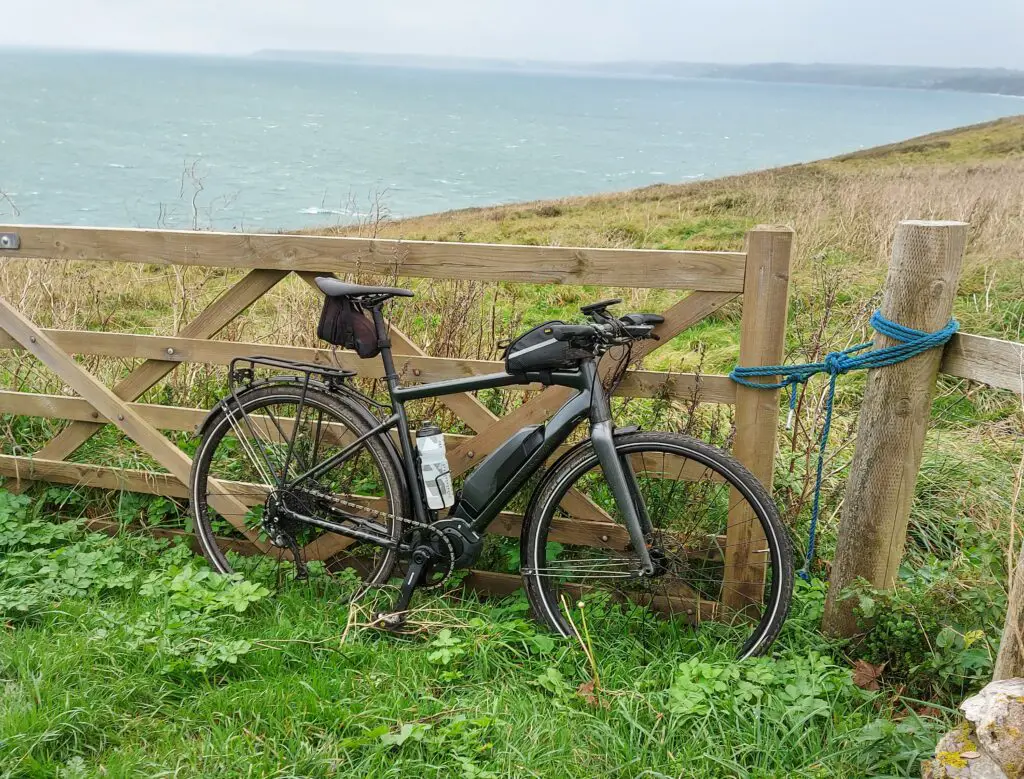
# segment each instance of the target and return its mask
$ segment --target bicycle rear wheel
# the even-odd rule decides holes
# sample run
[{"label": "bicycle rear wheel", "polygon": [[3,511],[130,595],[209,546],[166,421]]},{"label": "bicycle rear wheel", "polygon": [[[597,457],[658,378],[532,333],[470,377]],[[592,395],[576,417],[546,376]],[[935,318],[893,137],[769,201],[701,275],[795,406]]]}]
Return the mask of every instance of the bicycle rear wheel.
[{"label": "bicycle rear wheel", "polygon": [[[319,476],[287,489],[283,485],[340,452],[371,429],[364,410],[338,396],[313,388],[285,385],[271,385],[246,391],[208,422],[194,460],[191,483],[195,533],[212,567],[223,573],[242,571],[246,577],[280,585],[306,567],[311,578],[348,569],[354,573],[356,597],[368,587],[386,583],[395,564],[396,552],[283,516],[277,507],[284,504],[294,512],[340,523],[353,514],[381,525],[387,538],[398,540],[403,524],[394,518],[404,516],[409,503],[394,452],[380,436],[368,437],[350,456]],[[229,503],[216,497],[224,487],[236,502]]]},{"label": "bicycle rear wheel", "polygon": [[[591,444],[579,448],[552,469],[538,488],[527,514],[521,553],[522,574],[535,616],[563,636],[573,635],[580,624],[580,604],[585,602],[588,630],[687,633],[703,649],[714,643],[743,658],[764,653],[777,635],[788,612],[794,582],[791,547],[771,497],[753,475],[727,453],[691,437],[673,433],[641,432],[616,437],[616,451],[631,463],[635,478],[634,500],[645,509],[651,527],[646,539],[656,569],[654,576],[642,576],[640,564]],[[755,573],[729,566],[730,549],[745,545]],[[573,488],[585,497],[567,495]]]}]

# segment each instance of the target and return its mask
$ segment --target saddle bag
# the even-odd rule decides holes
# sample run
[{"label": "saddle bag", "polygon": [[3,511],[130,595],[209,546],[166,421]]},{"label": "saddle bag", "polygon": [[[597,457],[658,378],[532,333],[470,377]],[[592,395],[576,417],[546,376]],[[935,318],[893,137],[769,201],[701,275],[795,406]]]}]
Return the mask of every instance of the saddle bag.
[{"label": "saddle bag", "polygon": [[518,337],[507,346],[504,353],[506,371],[511,374],[523,374],[529,372],[561,370],[568,370],[578,367],[580,360],[592,355],[588,351],[570,346],[569,342],[556,340],[553,335],[552,326],[566,324],[558,320],[546,322],[537,326]]},{"label": "saddle bag", "polygon": [[375,324],[360,304],[346,297],[326,297],[317,330],[318,337],[328,343],[355,351],[362,358],[371,358],[377,356],[380,352]]}]

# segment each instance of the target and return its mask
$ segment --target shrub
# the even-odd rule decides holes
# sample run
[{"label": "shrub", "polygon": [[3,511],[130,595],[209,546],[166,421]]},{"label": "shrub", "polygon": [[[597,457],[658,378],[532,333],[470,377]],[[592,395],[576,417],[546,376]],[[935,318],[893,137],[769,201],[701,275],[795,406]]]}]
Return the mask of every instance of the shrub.
[{"label": "shrub", "polygon": [[886,680],[905,686],[908,695],[924,699],[958,700],[990,679],[1006,608],[1005,591],[998,584],[1003,575],[1001,553],[993,540],[976,532],[965,521],[958,525],[957,540],[963,550],[960,556],[950,560],[933,558],[921,565],[903,565],[896,589],[889,591],[862,590],[857,593],[860,625],[866,632],[853,648],[856,656],[875,664],[885,663]]},{"label": "shrub", "polygon": [[564,213],[564,209],[560,206],[555,204],[548,204],[535,208],[534,212],[537,216],[544,217],[556,217],[560,216]]}]

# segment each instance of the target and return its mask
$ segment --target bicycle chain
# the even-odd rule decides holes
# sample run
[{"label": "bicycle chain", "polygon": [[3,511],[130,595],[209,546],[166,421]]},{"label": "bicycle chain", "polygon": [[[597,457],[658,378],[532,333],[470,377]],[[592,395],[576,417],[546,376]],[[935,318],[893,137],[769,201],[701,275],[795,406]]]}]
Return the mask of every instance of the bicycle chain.
[{"label": "bicycle chain", "polygon": [[311,490],[304,490],[312,495],[345,506],[356,508],[362,511],[371,513],[376,518],[383,518],[426,530],[443,541],[448,553],[447,569],[443,577],[434,583],[418,585],[417,589],[434,589],[443,585],[455,570],[455,563],[456,557],[453,545],[444,533],[435,529],[432,525],[378,510],[355,502],[346,500],[335,495],[323,493]]}]

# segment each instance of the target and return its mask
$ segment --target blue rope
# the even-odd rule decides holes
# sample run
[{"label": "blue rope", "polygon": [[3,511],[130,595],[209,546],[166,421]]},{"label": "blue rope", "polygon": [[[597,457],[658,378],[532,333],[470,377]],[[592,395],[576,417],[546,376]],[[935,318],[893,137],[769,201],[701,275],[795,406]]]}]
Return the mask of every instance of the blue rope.
[{"label": "blue rope", "polygon": [[[789,424],[795,411],[798,385],[807,383],[810,378],[821,373],[829,374],[829,384],[826,397],[825,416],[820,436],[812,514],[807,550],[803,567],[797,574],[809,582],[809,570],[814,558],[824,460],[832,422],[835,389],[838,376],[854,370],[885,367],[899,363],[947,343],[960,327],[954,318],[941,330],[931,333],[907,327],[888,320],[876,309],[870,320],[871,326],[879,333],[899,342],[891,346],[871,351],[864,351],[873,346],[873,341],[859,344],[837,352],[830,353],[820,362],[788,366],[782,365],[750,367],[736,367],[729,375],[732,380],[744,386],[759,389],[774,389],[789,388]],[[779,375],[779,381],[765,383],[755,382],[751,378]]]}]

